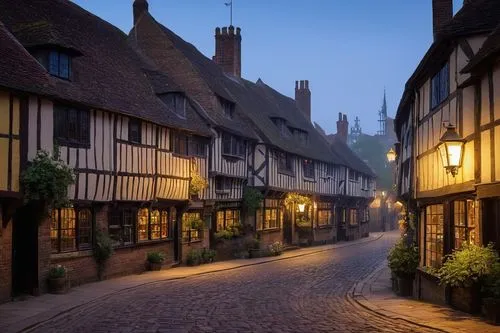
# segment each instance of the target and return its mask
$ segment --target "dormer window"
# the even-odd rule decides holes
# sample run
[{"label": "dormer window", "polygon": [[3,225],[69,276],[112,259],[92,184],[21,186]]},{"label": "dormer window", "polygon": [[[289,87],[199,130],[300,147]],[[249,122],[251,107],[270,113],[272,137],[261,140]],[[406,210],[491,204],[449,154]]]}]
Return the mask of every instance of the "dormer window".
[{"label": "dormer window", "polygon": [[33,51],[33,54],[39,63],[52,75],[56,77],[68,80],[71,78],[72,72],[72,56],[66,52],[58,50],[51,50],[44,49]]},{"label": "dormer window", "polygon": [[306,146],[308,143],[308,133],[309,132],[298,129],[294,129],[294,131],[293,132],[295,137],[299,142],[302,146]]},{"label": "dormer window", "polygon": [[286,120],[282,118],[272,118],[272,120],[274,123],[278,128],[281,136],[284,137],[289,137],[290,135],[289,131],[286,125]]},{"label": "dormer window", "polygon": [[161,95],[161,99],[174,113],[183,118],[187,117],[186,116],[186,100],[185,96],[181,93],[169,93]]},{"label": "dormer window", "polygon": [[235,104],[229,101],[225,100],[221,98],[221,102],[223,113],[226,118],[232,119],[234,115],[235,105]]}]

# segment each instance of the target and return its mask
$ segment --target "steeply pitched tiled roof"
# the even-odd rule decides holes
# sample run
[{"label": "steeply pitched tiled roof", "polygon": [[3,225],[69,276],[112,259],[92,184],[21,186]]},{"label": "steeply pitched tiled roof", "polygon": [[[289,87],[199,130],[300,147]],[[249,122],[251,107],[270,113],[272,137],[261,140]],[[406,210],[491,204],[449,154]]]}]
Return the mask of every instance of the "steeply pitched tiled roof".
[{"label": "steeply pitched tiled roof", "polygon": [[50,84],[50,78],[45,70],[24,48],[6,28],[2,22],[0,22],[0,86],[6,87],[18,90],[42,94],[49,94],[53,93]]},{"label": "steeply pitched tiled roof", "polygon": [[414,72],[405,85],[405,90],[395,118],[395,124],[397,124],[399,119],[404,111],[402,108],[405,102],[409,100],[409,94],[414,88],[415,83],[427,75],[430,69],[443,61],[443,57],[448,55],[451,49],[451,43],[454,39],[467,36],[490,33],[498,26],[500,19],[500,0],[475,0],[464,5],[454,16],[451,21],[447,24],[438,32],[439,38],[433,43],[424,56]]},{"label": "steeply pitched tiled roof", "polygon": [[[235,98],[229,90],[228,86],[233,85],[233,78],[223,72],[221,68],[215,63],[204,55],[191,44],[185,41],[169,29],[154,19],[149,12],[145,12],[140,19],[142,25],[145,22],[155,25],[163,35],[162,37],[169,41],[177,51],[183,55],[195,69],[197,73],[208,86],[213,94],[231,102],[235,102]],[[236,109],[232,119],[227,118],[220,110],[214,110],[211,105],[203,105],[211,119],[214,121],[216,126],[227,131],[252,139],[258,138],[248,120],[240,110],[240,106],[236,102]],[[143,34],[156,34],[156,31],[150,31],[137,33],[136,29],[141,29],[136,26],[129,34],[130,43],[134,45],[146,54],[156,54],[156,57],[160,57],[167,58],[172,52],[165,43],[159,41],[154,47],[154,52],[149,52],[142,48],[148,48],[152,44],[143,43],[140,39]],[[150,56],[161,70],[168,70],[162,61],[163,59],[156,59]],[[147,42],[152,43],[151,39]]]},{"label": "steeply pitched tiled roof", "polygon": [[76,102],[96,108],[125,114],[154,122],[159,124],[197,132],[202,135],[210,135],[206,122],[192,111],[189,116],[201,121],[195,122],[180,118],[165,105],[156,95],[152,86],[157,85],[157,77],[146,76],[144,71],[156,70],[148,64],[131,48],[124,33],[109,23],[86,11],[70,1],[64,0],[1,0],[0,5],[0,18],[17,39],[27,48],[31,46],[54,45],[76,51],[80,54],[72,59],[72,80],[51,79],[56,97],[72,102]]},{"label": "steeply pitched tiled roof", "polygon": [[479,51],[469,62],[462,70],[462,73],[466,73],[470,72],[475,68],[488,59],[500,53],[500,23],[495,30],[490,34]]}]

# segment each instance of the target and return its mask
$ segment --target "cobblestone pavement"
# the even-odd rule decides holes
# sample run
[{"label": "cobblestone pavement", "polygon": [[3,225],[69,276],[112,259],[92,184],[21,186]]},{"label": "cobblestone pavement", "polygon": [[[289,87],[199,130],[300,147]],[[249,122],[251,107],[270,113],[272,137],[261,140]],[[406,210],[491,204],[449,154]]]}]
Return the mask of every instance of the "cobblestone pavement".
[{"label": "cobblestone pavement", "polygon": [[355,282],[365,277],[385,259],[389,247],[395,242],[397,234],[391,233],[376,241],[286,260],[173,281],[160,282],[135,288],[86,305],[56,318],[33,330],[37,332],[255,332],[436,332],[432,330],[412,325],[404,321],[387,319],[365,310],[345,296]]}]

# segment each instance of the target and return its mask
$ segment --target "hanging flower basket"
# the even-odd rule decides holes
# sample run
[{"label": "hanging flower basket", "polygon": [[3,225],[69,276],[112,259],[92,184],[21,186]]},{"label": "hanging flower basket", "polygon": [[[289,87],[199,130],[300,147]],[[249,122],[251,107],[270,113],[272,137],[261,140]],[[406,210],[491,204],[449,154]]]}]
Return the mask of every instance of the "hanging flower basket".
[{"label": "hanging flower basket", "polygon": [[300,205],[310,205],[312,204],[312,200],[308,197],[297,193],[289,193],[285,199],[284,202],[286,206],[293,204]]}]

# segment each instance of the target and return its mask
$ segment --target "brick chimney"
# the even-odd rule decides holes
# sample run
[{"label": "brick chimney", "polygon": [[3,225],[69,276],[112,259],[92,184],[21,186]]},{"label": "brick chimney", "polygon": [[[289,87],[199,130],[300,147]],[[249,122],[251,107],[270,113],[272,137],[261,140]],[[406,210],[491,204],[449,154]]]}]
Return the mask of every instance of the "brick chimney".
[{"label": "brick chimney", "polygon": [[453,15],[453,0],[432,0],[433,20],[433,29],[434,41],[439,37],[439,33],[442,28],[452,19]]},{"label": "brick chimney", "polygon": [[219,28],[218,26],[215,30],[215,54],[212,60],[223,68],[224,72],[225,72],[241,78],[241,30],[239,27],[235,30],[234,26]]},{"label": "brick chimney", "polygon": [[339,112],[339,117],[337,123],[337,131],[336,136],[340,139],[345,143],[347,143],[348,135],[348,124],[347,115],[340,113]]},{"label": "brick chimney", "polygon": [[311,121],[311,93],[309,89],[309,80],[301,80],[299,81],[295,81],[295,100],[298,107],[305,115],[308,120]]},{"label": "brick chimney", "polygon": [[147,0],[135,0],[133,4],[133,12],[134,26],[135,26],[140,17],[145,13],[148,12],[149,6]]}]

